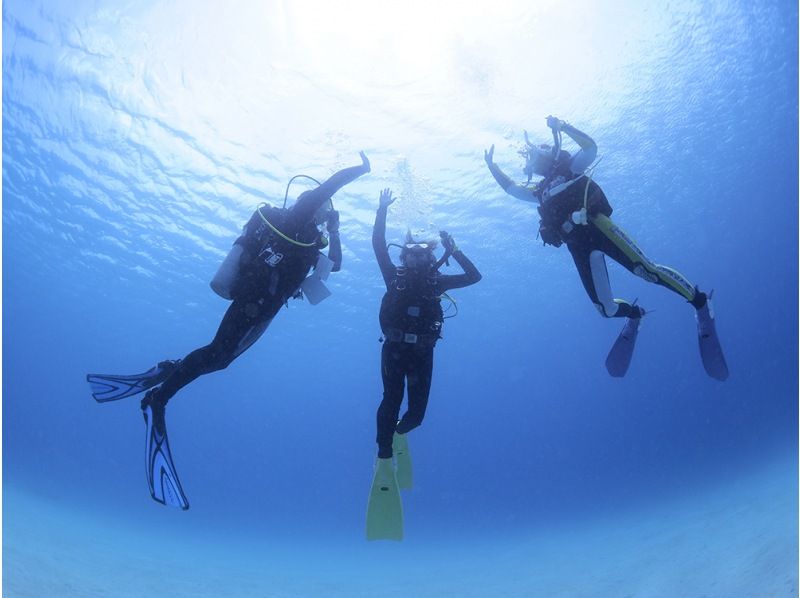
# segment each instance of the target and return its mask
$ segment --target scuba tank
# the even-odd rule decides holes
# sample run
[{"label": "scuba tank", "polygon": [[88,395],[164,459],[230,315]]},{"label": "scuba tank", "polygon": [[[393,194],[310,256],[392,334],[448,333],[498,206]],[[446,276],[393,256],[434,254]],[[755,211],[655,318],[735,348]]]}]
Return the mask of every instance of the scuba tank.
[{"label": "scuba tank", "polygon": [[[212,290],[224,299],[232,300],[243,276],[264,276],[263,271],[266,266],[269,293],[274,294],[287,262],[294,262],[293,268],[297,266],[297,258],[306,263],[308,268],[314,263],[314,269],[305,279],[301,281],[299,287],[313,306],[332,294],[324,284],[333,267],[333,261],[318,251],[318,247],[324,247],[328,242],[323,236],[313,242],[305,243],[289,237],[278,228],[282,223],[286,210],[281,208],[273,208],[266,204],[260,204],[244,228],[244,232],[233,246],[210,283]],[[257,270],[253,271],[252,264],[243,268],[241,262],[246,246],[252,251],[257,248],[258,254],[254,262],[260,264],[261,274]],[[255,248],[249,245],[256,244]]]},{"label": "scuba tank", "polygon": [[[233,300],[232,293],[240,274],[240,262],[244,249],[241,244],[235,243],[218,269],[210,283],[212,290],[221,297],[228,300]],[[299,174],[292,177],[289,181],[286,188],[283,205],[285,209],[289,190],[294,180],[300,178],[305,178],[311,180],[319,185],[321,183],[308,175]],[[330,270],[330,266],[323,277],[320,276],[321,280],[325,280]],[[262,219],[269,224],[265,217],[261,214]],[[260,214],[260,205],[258,210]]]},{"label": "scuba tank", "polygon": [[234,244],[227,256],[218,269],[210,284],[213,291],[221,297],[228,300],[232,300],[232,290],[238,278],[240,266],[240,261],[243,251],[243,247],[239,244]]}]

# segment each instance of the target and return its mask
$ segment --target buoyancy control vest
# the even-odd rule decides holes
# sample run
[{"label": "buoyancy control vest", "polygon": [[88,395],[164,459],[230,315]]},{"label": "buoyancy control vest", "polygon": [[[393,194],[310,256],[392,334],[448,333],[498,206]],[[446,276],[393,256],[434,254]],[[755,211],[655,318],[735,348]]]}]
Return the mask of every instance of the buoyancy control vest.
[{"label": "buoyancy control vest", "polygon": [[595,216],[601,213],[609,217],[613,211],[601,188],[585,174],[576,174],[571,171],[570,166],[571,156],[563,150],[553,169],[537,186],[535,194],[539,202],[538,210],[540,217],[539,233],[545,244],[559,246],[565,241],[569,241],[569,234],[574,227],[571,220],[572,214],[583,208],[585,198],[588,216]]},{"label": "buoyancy control vest", "polygon": [[[290,221],[290,210],[267,205],[258,207],[246,225],[242,234],[235,243],[243,246],[244,250],[240,264],[240,274],[234,285],[232,294],[234,299],[240,296],[275,296],[284,302],[297,294],[298,288],[318,259],[319,251],[327,245],[327,240],[318,230],[313,222],[304,223],[294,230]],[[288,240],[276,231],[295,241]]]},{"label": "buoyancy control vest", "polygon": [[433,345],[439,337],[444,319],[441,304],[438,271],[432,270],[425,276],[413,276],[406,267],[397,267],[395,275],[389,284],[381,303],[379,318],[382,331],[388,340],[398,340],[393,338],[398,332],[408,335],[415,335]]}]

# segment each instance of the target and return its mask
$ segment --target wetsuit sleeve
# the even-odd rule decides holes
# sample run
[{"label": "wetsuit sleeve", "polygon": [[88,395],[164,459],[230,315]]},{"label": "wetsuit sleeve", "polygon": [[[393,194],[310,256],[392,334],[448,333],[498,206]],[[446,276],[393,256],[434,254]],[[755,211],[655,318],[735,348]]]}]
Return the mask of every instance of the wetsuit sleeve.
[{"label": "wetsuit sleeve", "polygon": [[343,169],[335,173],[318,187],[312,190],[302,193],[292,210],[291,217],[295,224],[299,226],[311,220],[316,211],[341,188],[366,173],[370,171],[369,162],[361,165]]},{"label": "wetsuit sleeve", "polygon": [[329,239],[328,258],[334,262],[331,272],[336,272],[340,271],[342,263],[342,254],[340,237],[338,231],[329,233]]},{"label": "wetsuit sleeve", "polygon": [[560,129],[576,142],[582,148],[572,158],[570,164],[571,171],[576,174],[581,174],[595,161],[597,154],[597,146],[594,140],[588,135],[569,124],[563,123]]},{"label": "wetsuit sleeve", "polygon": [[385,236],[386,220],[388,207],[380,207],[376,213],[376,217],[373,229],[372,239],[373,249],[384,280],[388,286],[393,277],[396,269],[391,260],[386,243]]},{"label": "wetsuit sleeve", "polygon": [[532,192],[532,188],[522,186],[516,183],[501,170],[494,161],[487,164],[491,173],[497,182],[505,192],[514,197],[521,200],[531,202],[537,202],[536,198]]},{"label": "wetsuit sleeve", "polygon": [[480,281],[482,276],[473,263],[459,249],[451,255],[464,271],[464,274],[456,275],[441,275],[439,278],[439,284],[441,288],[445,292],[452,289],[465,287],[476,283]]}]

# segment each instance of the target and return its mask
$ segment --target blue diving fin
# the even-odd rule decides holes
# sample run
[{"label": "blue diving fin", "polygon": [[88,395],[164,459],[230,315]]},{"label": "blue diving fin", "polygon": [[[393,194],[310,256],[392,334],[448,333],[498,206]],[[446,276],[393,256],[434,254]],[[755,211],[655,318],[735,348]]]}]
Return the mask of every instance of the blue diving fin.
[{"label": "blue diving fin", "polygon": [[626,318],[626,322],[608,354],[605,364],[607,370],[612,377],[624,377],[631,363],[640,324],[642,318]]},{"label": "blue diving fin", "polygon": [[710,293],[704,306],[696,310],[696,314],[699,346],[704,369],[709,376],[717,380],[724,381],[729,377],[729,371],[716,330],[713,310]]},{"label": "blue diving fin", "polygon": [[147,479],[151,495],[154,500],[164,505],[178,507],[184,510],[189,509],[189,503],[181,486],[172,458],[167,435],[165,416],[165,405],[156,400],[151,400],[152,393],[148,393],[142,403],[142,408],[146,425],[146,469]]},{"label": "blue diving fin", "polygon": [[178,366],[180,361],[164,360],[144,373],[132,375],[120,375],[88,374],[86,378],[91,387],[93,398],[100,403],[123,399],[145,391],[163,382]]}]

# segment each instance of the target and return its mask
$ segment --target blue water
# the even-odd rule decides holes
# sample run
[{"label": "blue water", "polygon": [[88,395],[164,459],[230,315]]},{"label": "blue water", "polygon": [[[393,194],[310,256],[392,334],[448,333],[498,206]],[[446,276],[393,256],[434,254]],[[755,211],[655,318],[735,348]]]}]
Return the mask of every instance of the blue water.
[{"label": "blue water", "polygon": [[[3,586],[9,596],[375,596],[539,596],[797,596],[798,130],[797,6],[786,2],[560,3],[504,2],[472,8],[456,2],[250,2],[227,6],[188,2],[10,2],[3,6]],[[191,510],[163,508],[149,498],[143,469],[144,429],[137,398],[98,406],[84,381],[87,372],[135,373],[209,343],[227,306],[207,285],[257,203],[282,203],[287,180],[298,172],[320,178],[358,162],[359,149],[369,154],[373,171],[334,196],[341,215],[345,266],[330,281],[334,296],[317,306],[295,301],[279,314],[264,337],[225,371],[200,378],[178,394],[167,409],[171,444]],[[547,142],[546,115],[555,113],[593,136],[603,158],[594,175],[614,206],[614,217],[655,261],[674,267],[714,295],[717,324],[732,374],[724,384],[708,378],[700,364],[692,309],[678,297],[608,264],[614,292],[654,311],[644,321],[631,369],[623,380],[608,377],[602,362],[622,323],[601,319],[585,295],[566,248],[543,247],[536,239],[536,209],[502,193],[485,167],[482,151],[495,143],[495,161],[520,181],[523,130]],[[390,209],[387,238],[399,242],[407,227],[425,234],[447,228],[484,275],[479,285],[453,292],[459,307],[436,350],[433,386],[425,424],[410,435],[416,486],[404,496],[406,538],[401,544],[365,542],[364,518],[375,453],[374,420],[381,393],[378,310],[384,287],[369,242],[379,192],[389,186],[401,197]]]}]

